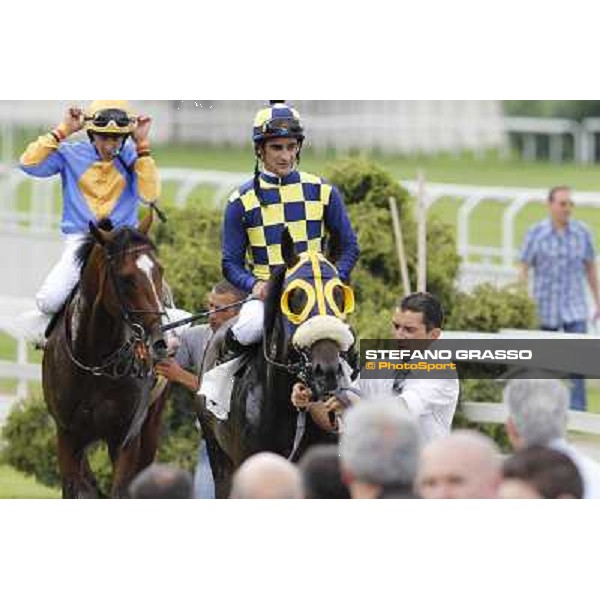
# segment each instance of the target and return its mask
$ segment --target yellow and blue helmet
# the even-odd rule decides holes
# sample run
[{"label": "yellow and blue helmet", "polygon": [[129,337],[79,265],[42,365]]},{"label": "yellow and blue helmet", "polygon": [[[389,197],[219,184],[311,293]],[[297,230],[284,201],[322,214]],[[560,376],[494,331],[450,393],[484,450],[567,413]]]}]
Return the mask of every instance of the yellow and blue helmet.
[{"label": "yellow and blue helmet", "polygon": [[297,110],[281,101],[272,101],[271,105],[258,111],[255,117],[252,138],[255,145],[272,138],[293,138],[302,143],[305,137],[300,115]]},{"label": "yellow and blue helmet", "polygon": [[87,108],[84,115],[85,129],[88,133],[97,133],[127,136],[132,133],[135,122],[135,116],[128,101],[122,100],[94,100]]}]

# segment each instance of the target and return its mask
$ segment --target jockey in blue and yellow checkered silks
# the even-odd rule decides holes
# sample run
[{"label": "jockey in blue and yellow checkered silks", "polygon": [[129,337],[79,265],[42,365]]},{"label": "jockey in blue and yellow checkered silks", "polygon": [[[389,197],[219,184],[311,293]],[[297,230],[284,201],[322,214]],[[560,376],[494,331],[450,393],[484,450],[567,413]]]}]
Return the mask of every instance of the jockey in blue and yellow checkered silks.
[{"label": "jockey in blue and yellow checkered silks", "polygon": [[225,213],[222,241],[222,268],[225,278],[238,288],[250,293],[257,281],[269,279],[274,268],[283,264],[281,238],[285,227],[289,230],[297,252],[313,251],[322,252],[324,239],[327,233],[336,233],[340,246],[340,256],[336,265],[342,280],[347,281],[359,255],[358,242],[350,222],[340,193],[337,188],[318,176],[296,169],[304,136],[304,132],[299,113],[287,104],[277,103],[256,113],[252,136],[258,158],[262,145],[271,140],[284,140],[292,138],[298,141],[298,153],[294,168],[282,178],[257,166],[253,178],[241,185],[230,197]]}]

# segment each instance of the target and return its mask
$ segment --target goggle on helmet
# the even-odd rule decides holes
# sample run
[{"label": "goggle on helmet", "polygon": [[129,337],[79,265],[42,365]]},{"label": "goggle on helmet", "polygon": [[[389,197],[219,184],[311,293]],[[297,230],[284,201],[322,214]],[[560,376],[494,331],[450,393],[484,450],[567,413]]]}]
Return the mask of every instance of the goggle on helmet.
[{"label": "goggle on helmet", "polygon": [[252,138],[255,145],[268,139],[277,138],[293,138],[302,143],[305,137],[304,131],[298,111],[291,107],[283,103],[275,103],[269,107],[259,110],[255,117]]},{"label": "goggle on helmet", "polygon": [[129,135],[133,130],[136,120],[127,101],[96,101],[92,102],[84,114],[85,128],[87,132],[108,134],[125,135]]}]

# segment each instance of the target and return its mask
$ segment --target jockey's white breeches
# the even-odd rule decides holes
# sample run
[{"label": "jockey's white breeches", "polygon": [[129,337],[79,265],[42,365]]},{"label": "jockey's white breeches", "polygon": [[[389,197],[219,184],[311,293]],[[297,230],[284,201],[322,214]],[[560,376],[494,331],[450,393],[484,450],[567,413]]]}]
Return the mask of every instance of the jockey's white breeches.
[{"label": "jockey's white breeches", "polygon": [[36,295],[36,303],[38,308],[42,313],[49,314],[56,313],[64,303],[78,282],[80,277],[80,267],[76,261],[76,253],[85,238],[85,234],[77,233],[64,236],[64,246],[62,255],[50,272]]},{"label": "jockey's white breeches", "polygon": [[232,332],[239,343],[243,345],[250,345],[259,342],[262,338],[264,319],[264,303],[262,300],[252,299],[243,304],[240,310],[237,322],[232,327]]}]

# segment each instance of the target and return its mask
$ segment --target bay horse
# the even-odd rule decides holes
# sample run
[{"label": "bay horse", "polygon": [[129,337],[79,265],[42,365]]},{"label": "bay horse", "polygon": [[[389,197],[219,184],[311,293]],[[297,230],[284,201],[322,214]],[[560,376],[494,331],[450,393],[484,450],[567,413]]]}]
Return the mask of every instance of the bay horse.
[{"label": "bay horse", "polygon": [[[354,335],[344,319],[354,308],[353,291],[341,282],[334,264],[338,252],[333,244],[328,258],[317,252],[296,253],[291,236],[285,228],[282,240],[282,253],[285,264],[272,274],[265,306],[265,318],[262,342],[248,349],[247,363],[235,379],[231,397],[229,417],[221,421],[208,409],[204,398],[200,395],[197,407],[199,420],[206,443],[214,479],[217,499],[229,497],[233,472],[250,456],[261,451],[274,452],[296,461],[311,444],[337,442],[337,432],[320,428],[305,414],[300,414],[291,403],[291,393],[294,382],[302,381],[312,389],[314,399],[322,399],[349,383],[340,360],[354,344]],[[207,350],[201,377],[213,366],[223,342],[224,326],[213,337]]]},{"label": "bay horse", "polygon": [[57,426],[58,458],[63,498],[99,497],[100,493],[86,456],[86,450],[93,442],[106,441],[113,468],[111,496],[126,497],[128,485],[135,475],[154,460],[158,444],[160,420],[167,394],[163,393],[151,404],[151,389],[154,383],[153,362],[166,356],[166,344],[161,331],[161,318],[164,313],[162,301],[162,268],[156,256],[156,248],[147,236],[152,220],[152,211],[137,229],[128,227],[112,230],[111,222],[90,223],[90,232],[79,249],[77,257],[81,265],[80,282],[49,334],[42,361],[42,383],[45,402]]}]

